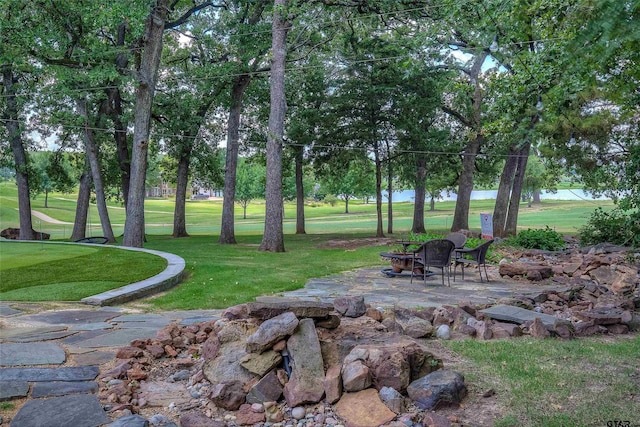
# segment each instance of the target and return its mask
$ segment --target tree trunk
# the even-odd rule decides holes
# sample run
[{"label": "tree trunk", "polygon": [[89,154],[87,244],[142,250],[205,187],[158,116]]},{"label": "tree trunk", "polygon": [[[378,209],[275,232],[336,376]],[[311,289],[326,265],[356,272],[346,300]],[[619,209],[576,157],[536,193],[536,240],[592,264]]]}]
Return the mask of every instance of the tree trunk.
[{"label": "tree trunk", "polygon": [[541,203],[541,194],[540,190],[534,190],[533,193],[533,202],[534,204],[538,204]]},{"label": "tree trunk", "polygon": [[85,125],[84,134],[85,152],[89,163],[96,196],[96,203],[104,236],[111,243],[115,242],[115,238],[110,221],[106,201],[100,166],[98,156],[98,148],[95,142],[95,135],[93,130],[89,128],[89,116],[85,99],[78,98],[76,101],[78,112],[82,118]]},{"label": "tree trunk", "polygon": [[[129,194],[131,161],[129,149],[127,141],[127,124],[123,113],[121,93],[119,88],[120,82],[115,80],[112,85],[116,87],[106,89],[109,101],[110,109],[109,114],[114,124],[114,139],[116,143],[116,149],[118,162],[121,173],[121,189],[123,197],[123,202],[126,209]],[[117,31],[116,46],[125,46],[126,38],[126,34],[129,28],[127,21],[123,21],[118,27]],[[118,71],[122,74],[128,72],[128,55],[124,53],[119,53],[115,60]]]},{"label": "tree trunk", "polygon": [[287,0],[274,0],[274,14],[272,26],[272,64],[270,86],[270,96],[271,100],[268,135],[267,134],[265,224],[263,237],[260,247],[260,251],[284,252],[283,222],[282,213],[283,209],[282,192],[282,144],[286,106],[285,95],[285,71],[286,49],[286,36],[289,29],[285,14],[286,12]]},{"label": "tree trunk", "polygon": [[174,216],[173,232],[172,236],[176,238],[185,237],[189,236],[186,229],[186,198],[189,170],[191,151],[191,143],[187,147],[183,147],[178,164],[175,199]]},{"label": "tree trunk", "polygon": [[295,163],[296,195],[296,234],[306,234],[305,227],[305,207],[303,173],[303,147],[296,147]]},{"label": "tree trunk", "polygon": [[14,157],[16,176],[16,182],[18,189],[18,204],[20,229],[19,236],[19,240],[35,240],[35,235],[32,222],[27,159],[19,128],[19,115],[13,70],[10,65],[3,65],[2,70],[6,107],[2,118],[4,119],[9,141]]},{"label": "tree trunk", "polygon": [[80,178],[78,195],[73,229],[71,237],[72,242],[86,237],[87,216],[88,214],[91,190],[91,177],[90,168],[88,164],[88,159],[85,159],[85,169]]},{"label": "tree trunk", "polygon": [[239,144],[239,130],[241,122],[242,104],[244,93],[251,79],[248,75],[236,76],[234,80],[231,93],[231,106],[229,112],[227,128],[227,143],[225,165],[225,173],[223,195],[223,203],[220,234],[218,242],[221,244],[236,244],[234,218],[235,191]]},{"label": "tree trunk", "polygon": [[377,141],[374,144],[374,159],[375,163],[376,185],[376,202],[377,222],[377,226],[376,237],[380,238],[385,237],[384,233],[382,215],[382,167],[379,154],[379,145]]},{"label": "tree trunk", "polygon": [[501,176],[494,209],[493,218],[493,232],[495,237],[504,237],[508,212],[509,201],[513,183],[513,178],[515,174],[518,160],[517,156],[518,152],[517,148],[512,146],[509,150],[509,154],[506,159]]},{"label": "tree trunk", "polygon": [[391,160],[388,160],[387,167],[387,173],[388,185],[387,189],[388,193],[388,215],[387,234],[393,234],[393,170]]},{"label": "tree trunk", "polygon": [[347,214],[349,213],[348,204],[349,206],[349,199],[347,196],[345,199],[345,209],[344,213]]},{"label": "tree trunk", "polygon": [[515,236],[517,232],[517,224],[522,190],[530,148],[530,143],[526,143],[519,151],[519,156],[517,163],[516,171],[513,182],[507,218],[504,231],[503,236]]},{"label": "tree trunk", "polygon": [[130,154],[127,139],[127,125],[123,120],[122,101],[119,89],[108,89],[108,96],[112,99],[111,103],[112,107],[110,116],[114,124],[115,129],[114,134],[118,164],[121,171],[121,188],[124,205],[126,209],[128,199],[130,182],[131,164]]},{"label": "tree trunk", "polygon": [[44,208],[48,208],[48,196],[49,190],[47,189],[45,189],[45,195],[44,204]]},{"label": "tree trunk", "polygon": [[462,164],[462,171],[459,177],[457,197],[454,216],[452,224],[451,231],[455,232],[461,230],[465,230],[469,229],[468,216],[469,218],[470,199],[473,188],[473,177],[475,166],[476,157],[483,142],[484,138],[478,133],[475,138],[469,143],[465,149]]},{"label": "tree trunk", "polygon": [[465,123],[471,128],[474,133],[474,138],[470,141],[465,149],[462,164],[462,171],[459,178],[456,205],[451,230],[454,232],[469,229],[468,219],[469,215],[470,199],[473,188],[473,176],[475,167],[476,157],[479,152],[484,140],[482,132],[482,109],[483,95],[480,83],[478,78],[488,53],[483,51],[474,58],[474,62],[469,72],[470,82],[474,82],[474,92],[472,98],[472,105],[473,117]]},{"label": "tree trunk", "polygon": [[424,218],[425,214],[424,210],[426,194],[426,175],[427,171],[426,166],[426,161],[423,157],[416,160],[416,177],[414,185],[415,193],[413,215],[413,222],[411,230],[414,233],[426,233]]},{"label": "tree trunk", "polygon": [[146,21],[142,56],[140,66],[137,73],[138,84],[136,90],[136,98],[131,166],[131,177],[126,212],[123,245],[133,247],[142,247],[145,239],[144,232],[145,223],[144,214],[145,183],[150,127],[150,120],[157,77],[162,51],[164,26],[168,11],[168,0],[157,0]]}]

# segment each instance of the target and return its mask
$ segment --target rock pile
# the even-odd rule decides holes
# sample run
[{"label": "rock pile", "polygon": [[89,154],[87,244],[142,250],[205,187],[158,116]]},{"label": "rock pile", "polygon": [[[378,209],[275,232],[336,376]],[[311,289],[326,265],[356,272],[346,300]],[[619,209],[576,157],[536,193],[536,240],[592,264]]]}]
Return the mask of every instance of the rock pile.
[{"label": "rock pile", "polygon": [[131,415],[153,407],[168,407],[183,426],[215,425],[298,425],[303,418],[308,426],[376,426],[396,422],[410,426],[421,422],[426,412],[447,405],[457,405],[466,394],[464,378],[461,374],[443,369],[443,363],[413,337],[429,337],[435,330],[430,320],[441,314],[408,310],[384,311],[366,307],[362,297],[337,298],[334,304],[295,302],[273,304],[255,303],[232,307],[218,321],[186,326],[172,325],[160,331],[155,339],[137,340],[118,352],[116,366],[102,374],[100,397],[114,417]]}]

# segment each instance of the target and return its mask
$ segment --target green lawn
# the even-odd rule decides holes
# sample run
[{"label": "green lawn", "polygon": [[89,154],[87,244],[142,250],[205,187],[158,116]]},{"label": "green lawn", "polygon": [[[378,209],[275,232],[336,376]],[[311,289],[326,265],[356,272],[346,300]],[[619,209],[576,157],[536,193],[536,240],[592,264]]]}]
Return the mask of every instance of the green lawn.
[{"label": "green lawn", "polygon": [[55,243],[0,241],[0,301],[77,301],[83,298],[145,279],[159,273],[166,268],[167,263],[164,258],[142,252],[121,250],[117,248]]}]

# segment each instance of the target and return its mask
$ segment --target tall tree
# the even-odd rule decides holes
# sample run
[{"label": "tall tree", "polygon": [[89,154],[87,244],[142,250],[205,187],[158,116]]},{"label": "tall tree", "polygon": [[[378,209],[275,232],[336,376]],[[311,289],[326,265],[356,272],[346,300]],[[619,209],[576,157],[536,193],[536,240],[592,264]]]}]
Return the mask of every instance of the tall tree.
[{"label": "tall tree", "polygon": [[161,57],[165,24],[168,14],[168,0],[158,0],[152,8],[146,20],[144,37],[142,39],[142,53],[139,64],[136,70],[138,81],[136,92],[136,103],[134,125],[134,134],[132,151],[131,176],[124,231],[124,237],[122,242],[123,246],[142,247],[144,242],[144,213],[145,179],[147,164],[147,156],[149,144],[150,124],[153,101],[158,71]]},{"label": "tall tree", "polygon": [[21,34],[19,30],[24,24],[24,19],[30,22],[28,5],[12,0],[3,0],[0,4],[0,18],[7,29],[0,32],[0,70],[2,74],[2,80],[0,88],[0,117],[4,123],[7,138],[13,154],[18,192],[18,199],[20,230],[19,239],[24,240],[32,240],[36,237],[32,226],[29,181],[28,161],[21,127],[24,103],[22,99],[18,96],[21,83],[26,83],[26,71],[31,69],[25,49],[26,45],[17,35]]},{"label": "tall tree", "polygon": [[231,31],[240,33],[230,38],[234,45],[229,46],[229,52],[235,52],[233,59],[234,66],[233,70],[234,76],[231,82],[230,97],[230,104],[228,113],[225,170],[223,197],[223,204],[219,242],[223,244],[235,244],[234,210],[236,178],[240,140],[240,130],[244,95],[254,77],[267,70],[263,65],[263,57],[268,51],[268,45],[259,25],[269,0],[259,0],[251,2],[237,2],[234,16],[227,16],[226,20],[231,24],[227,28]]},{"label": "tall tree", "polygon": [[267,139],[266,166],[266,186],[265,223],[263,237],[260,247],[260,251],[284,252],[282,181],[282,156],[285,110],[286,112],[285,83],[286,39],[290,26],[288,19],[287,0],[274,0],[274,5],[272,31],[272,51],[270,88],[271,104]]}]

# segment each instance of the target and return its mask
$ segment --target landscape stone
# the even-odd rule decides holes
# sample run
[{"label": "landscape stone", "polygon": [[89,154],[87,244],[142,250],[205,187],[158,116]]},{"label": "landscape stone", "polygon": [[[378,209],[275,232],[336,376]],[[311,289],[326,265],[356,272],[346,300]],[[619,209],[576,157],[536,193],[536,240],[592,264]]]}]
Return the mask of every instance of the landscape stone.
[{"label": "landscape stone", "polygon": [[371,385],[371,376],[370,369],[360,360],[345,361],[342,367],[341,373],[344,390],[348,392],[353,392],[360,391],[367,388]]},{"label": "landscape stone", "polygon": [[536,312],[531,310],[528,310],[517,307],[505,305],[497,305],[478,311],[491,318],[495,319],[522,324],[528,321],[532,321],[536,318],[540,319],[547,329],[553,330],[555,324],[558,319],[554,316]]},{"label": "landscape stone", "polygon": [[97,395],[80,394],[46,399],[41,399],[29,400],[22,406],[10,424],[17,426],[26,427],[59,426],[71,426],[98,427],[111,421],[106,414],[98,400]]},{"label": "landscape stone", "polygon": [[[620,323],[624,323],[625,311],[620,308],[600,307],[592,310],[588,310],[576,312],[575,316],[581,320],[586,321],[593,321],[597,325],[610,325]],[[630,320],[627,315],[627,321]]]},{"label": "landscape stone", "polygon": [[148,420],[143,417],[139,415],[128,415],[120,417],[113,422],[107,425],[107,427],[149,427],[150,425]]},{"label": "landscape stone", "polygon": [[241,359],[240,364],[249,371],[261,377],[263,376],[277,366],[282,362],[282,355],[278,352],[272,350],[268,350],[262,353],[250,353],[246,355]]},{"label": "landscape stone", "polygon": [[250,404],[242,404],[236,414],[236,423],[239,425],[252,425],[252,426],[265,421],[265,416],[264,412],[254,412]]},{"label": "landscape stone", "polygon": [[47,368],[0,368],[0,381],[5,381],[18,380],[32,382],[63,381],[83,381],[94,380],[99,373],[99,367],[95,366],[85,366],[81,367],[69,367]]},{"label": "landscape stone", "polygon": [[56,381],[54,382],[45,382],[35,383],[31,392],[31,397],[36,398],[58,396],[62,396],[72,394],[84,393],[86,394],[98,392],[98,384],[92,381],[74,382],[66,382]]},{"label": "landscape stone", "polygon": [[380,398],[376,390],[371,388],[354,393],[345,393],[335,406],[337,414],[346,421],[347,427],[377,427],[393,420],[397,415],[385,405]]},{"label": "landscape stone", "polygon": [[241,340],[228,343],[221,347],[219,353],[214,359],[206,361],[203,366],[203,375],[213,384],[224,383],[226,382],[239,381],[244,384],[251,382],[256,379],[256,375],[250,372],[241,366],[240,361],[246,354],[245,345]]},{"label": "landscape stone", "polygon": [[180,405],[188,403],[192,398],[183,383],[170,383],[163,381],[159,382],[153,381],[141,381],[138,393],[139,399],[144,399],[148,407],[168,407],[172,402],[176,405]]},{"label": "landscape stone", "polygon": [[233,411],[237,410],[246,400],[246,394],[244,391],[243,384],[238,381],[230,381],[228,382],[220,383],[213,386],[211,393],[209,397],[218,407]]},{"label": "landscape stone", "polygon": [[498,271],[501,277],[505,276],[512,277],[520,276],[526,278],[531,281],[540,281],[549,278],[553,276],[553,272],[550,266],[519,262],[514,262],[512,263],[500,263]]},{"label": "landscape stone", "polygon": [[58,345],[54,343],[44,342],[38,343],[32,343],[0,344],[0,366],[13,366],[63,364],[66,359],[65,351]]},{"label": "landscape stone", "polygon": [[348,296],[344,297],[339,297],[334,299],[333,304],[334,307],[337,312],[346,317],[350,317],[354,318],[362,316],[366,313],[367,308],[364,300],[364,296]]},{"label": "landscape stone", "polygon": [[307,318],[324,318],[328,316],[333,309],[333,305],[328,303],[310,301],[290,300],[268,303],[261,302],[249,303],[247,305],[249,316],[262,320],[266,320],[277,316],[287,312],[292,312],[298,319]]},{"label": "landscape stone", "polygon": [[330,404],[334,403],[338,401],[343,392],[341,372],[341,366],[336,364],[337,365],[333,365],[327,370],[323,384],[325,392],[325,400]]},{"label": "landscape stone", "polygon": [[529,328],[529,332],[532,337],[537,338],[546,338],[550,336],[550,333],[539,317],[536,317],[531,324]]},{"label": "landscape stone", "polygon": [[407,392],[409,396],[419,408],[426,410],[435,410],[442,406],[451,405],[458,405],[466,395],[467,391],[463,376],[456,372],[448,370],[438,370],[427,375],[411,383],[407,389]]},{"label": "landscape stone", "polygon": [[379,392],[379,395],[383,403],[392,411],[397,414],[405,412],[405,398],[401,393],[394,389],[390,387],[382,387]]},{"label": "landscape stone", "polygon": [[225,422],[214,420],[209,418],[201,412],[188,412],[186,413],[182,413],[180,417],[180,427],[227,427],[227,424]]},{"label": "landscape stone", "polygon": [[27,396],[29,390],[29,386],[28,382],[24,381],[0,381],[0,401],[8,400],[14,398],[19,397],[23,397]]},{"label": "landscape stone", "polygon": [[283,387],[278,378],[275,370],[272,370],[258,381],[249,391],[246,397],[247,403],[261,403],[279,400],[282,395]]},{"label": "landscape stone", "polygon": [[248,337],[246,347],[248,353],[260,353],[272,347],[277,342],[288,336],[293,334],[299,322],[298,318],[291,312],[286,312],[263,322],[258,328],[256,332]]},{"label": "landscape stone", "polygon": [[308,318],[300,321],[294,334],[288,339],[287,346],[291,361],[291,376],[284,388],[284,395],[288,405],[292,407],[307,403],[315,403],[320,401],[324,394],[323,380],[325,375],[320,345],[313,320]]}]

